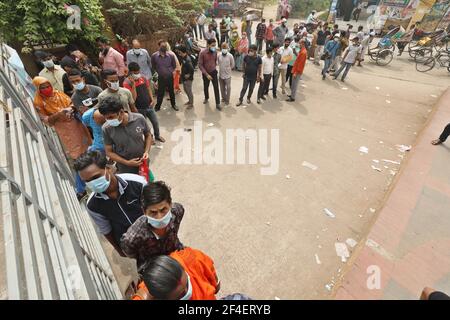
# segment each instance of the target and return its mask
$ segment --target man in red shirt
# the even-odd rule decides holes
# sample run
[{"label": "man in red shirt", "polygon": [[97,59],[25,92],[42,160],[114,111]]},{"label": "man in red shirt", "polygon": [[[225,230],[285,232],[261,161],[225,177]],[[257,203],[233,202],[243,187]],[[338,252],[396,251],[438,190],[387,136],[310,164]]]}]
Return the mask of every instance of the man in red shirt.
[{"label": "man in red shirt", "polygon": [[307,51],[305,45],[305,40],[301,39],[299,43],[300,48],[299,49],[295,48],[296,51],[299,50],[296,61],[295,62],[292,71],[293,79],[291,91],[291,95],[289,97],[288,102],[295,102],[297,88],[304,70],[306,64],[307,58]]},{"label": "man in red shirt", "polygon": [[273,43],[274,39],[273,29],[275,28],[273,24],[273,19],[270,19],[269,24],[266,29],[265,38],[266,44],[266,48],[271,47],[273,47]]}]

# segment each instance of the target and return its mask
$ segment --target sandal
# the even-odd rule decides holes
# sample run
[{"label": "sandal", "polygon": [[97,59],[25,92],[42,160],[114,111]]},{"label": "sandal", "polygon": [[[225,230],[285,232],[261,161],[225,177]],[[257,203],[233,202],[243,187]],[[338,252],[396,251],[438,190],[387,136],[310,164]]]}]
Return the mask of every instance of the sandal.
[{"label": "sandal", "polygon": [[437,140],[433,140],[431,143],[431,144],[437,146],[435,145],[439,145],[443,143],[440,139],[435,139]]}]

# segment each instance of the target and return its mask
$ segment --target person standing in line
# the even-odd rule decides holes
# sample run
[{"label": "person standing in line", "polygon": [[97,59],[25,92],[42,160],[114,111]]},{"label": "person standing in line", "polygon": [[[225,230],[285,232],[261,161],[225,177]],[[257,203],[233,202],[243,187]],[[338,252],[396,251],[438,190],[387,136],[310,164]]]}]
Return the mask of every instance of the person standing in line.
[{"label": "person standing in line", "polygon": [[212,29],[215,33],[215,36],[217,43],[220,43],[220,36],[218,24],[216,20],[215,14],[211,16],[211,21]]},{"label": "person standing in line", "polygon": [[243,104],[243,99],[248,89],[247,99],[247,103],[250,104],[251,102],[251,97],[253,93],[254,88],[257,82],[260,82],[261,78],[262,70],[262,60],[257,54],[257,45],[251,45],[249,51],[248,55],[245,57],[244,62],[243,86],[240,94],[239,101],[236,106],[238,107]]},{"label": "person standing in line", "polygon": [[198,16],[197,21],[197,22],[199,30],[199,39],[203,39],[205,36],[205,24],[207,20],[207,18],[204,13],[202,13]]},{"label": "person standing in line", "polygon": [[230,101],[231,91],[231,85],[232,71],[235,66],[235,62],[233,57],[229,51],[229,47],[227,43],[222,43],[221,53],[218,55],[219,77],[220,88],[221,92],[222,100],[225,104],[225,105],[229,105]]},{"label": "person standing in line", "polygon": [[287,19],[283,18],[281,21],[281,24],[274,29],[273,32],[275,38],[274,42],[281,46],[282,46],[285,40],[287,34],[289,30],[288,29],[286,25],[287,23]]},{"label": "person standing in line", "polygon": [[99,57],[99,62],[103,69],[104,70],[108,69],[109,70],[114,70],[117,74],[119,78],[119,84],[122,85],[124,79],[127,73],[127,68],[126,68],[123,55],[121,54],[110,46],[109,40],[103,37],[98,37],[96,40],[98,46],[100,50]]},{"label": "person standing in line", "polygon": [[274,43],[273,48],[273,54],[274,64],[273,73],[272,88],[273,98],[277,100],[277,88],[278,82],[280,75],[280,71],[279,67],[281,60],[281,55],[279,52],[279,45],[276,43]]},{"label": "person standing in line", "polygon": [[340,68],[334,75],[334,80],[336,80],[339,76],[341,72],[345,69],[345,70],[341,79],[342,82],[345,82],[345,78],[346,78],[351,68],[359,58],[360,54],[361,56],[362,49],[361,45],[359,43],[359,39],[360,38],[356,37],[352,39],[352,45],[347,48],[344,54],[343,61],[343,62]]},{"label": "person standing in line", "polygon": [[122,87],[120,87],[120,83],[119,78],[115,70],[106,69],[102,71],[102,78],[103,78],[107,88],[101,92],[98,96],[98,102],[99,104],[105,99],[109,97],[115,97],[120,100],[125,110],[129,112],[138,112],[135,105],[135,102],[130,91]]},{"label": "person standing in line", "polygon": [[360,42],[360,44],[363,40],[365,36],[365,34],[363,30],[364,29],[363,26],[359,26],[358,29],[357,36],[355,37],[358,37]]},{"label": "person standing in line", "polygon": [[246,18],[246,28],[245,32],[246,32],[249,43],[249,47],[250,46],[252,45],[252,28],[253,24],[248,15]]},{"label": "person standing in line", "polygon": [[61,66],[55,64],[53,60],[53,56],[49,53],[44,53],[42,61],[44,68],[40,71],[39,76],[47,79],[53,88],[60,92],[64,92],[64,85],[63,80],[65,72]]},{"label": "person standing in line", "polygon": [[216,33],[213,29],[213,25],[211,24],[208,25],[208,29],[205,33],[205,40],[207,41],[211,39],[215,39],[216,37]]},{"label": "person standing in line", "polygon": [[293,51],[291,47],[290,46],[291,42],[291,38],[286,38],[284,42],[284,46],[279,49],[279,52],[281,56],[281,60],[279,66],[278,66],[280,70],[281,82],[282,94],[286,94],[286,90],[287,72],[289,62],[293,59]]},{"label": "person standing in line", "polygon": [[127,59],[127,63],[135,62],[139,65],[141,74],[148,80],[151,80],[152,76],[151,63],[151,58],[147,50],[142,48],[140,43],[136,38],[132,42],[132,48],[126,54]]},{"label": "person standing in line", "polygon": [[260,82],[260,84],[258,92],[258,103],[261,103],[261,99],[266,101],[265,95],[269,94],[268,93],[270,82],[273,74],[274,66],[274,59],[272,56],[272,48],[270,47],[266,49],[266,54],[262,59],[262,67],[263,81]]},{"label": "person standing in line", "polygon": [[340,45],[336,54],[336,56],[330,67],[330,72],[335,72],[338,68],[341,63],[342,59],[342,55],[345,51],[347,48],[349,44],[349,42],[346,36],[346,32],[344,31],[342,31],[339,39]]},{"label": "person standing in line", "polygon": [[248,53],[249,47],[249,42],[247,36],[248,35],[244,32],[242,35],[242,37],[239,41],[237,48],[237,50],[236,69],[239,71],[243,71],[243,62],[245,58]]},{"label": "person standing in line", "polygon": [[321,23],[319,23],[318,31],[317,34],[317,38],[316,47],[314,55],[314,64],[316,65],[320,65],[320,61],[324,46],[325,46],[326,38],[327,36],[325,32],[327,31],[325,30],[324,30]]},{"label": "person standing in line", "polygon": [[302,40],[299,42],[300,48],[300,50],[297,57],[295,62],[294,65],[292,73],[293,73],[293,81],[291,89],[291,94],[289,97],[288,102],[295,102],[297,89],[306,64],[307,58],[307,51],[305,46],[305,42],[306,41]]},{"label": "person standing in line", "polygon": [[273,48],[274,39],[274,35],[273,30],[274,30],[273,19],[269,19],[269,24],[266,29],[265,39],[266,43],[266,48],[270,47]]},{"label": "person standing in line", "polygon": [[256,39],[258,51],[258,54],[261,54],[263,46],[263,42],[265,38],[266,34],[267,28],[265,21],[266,21],[263,17],[261,21],[257,26],[256,33]]},{"label": "person standing in line", "polygon": [[160,111],[161,106],[163,101],[166,90],[166,88],[169,92],[172,107],[175,111],[179,111],[178,107],[176,106],[176,102],[174,88],[174,75],[176,71],[176,60],[175,55],[168,52],[168,43],[164,40],[160,40],[158,43],[159,47],[159,51],[155,52],[151,57],[152,67],[152,71],[158,73],[158,83],[157,102],[155,108],[156,112]]},{"label": "person standing in line", "polygon": [[159,141],[163,143],[166,142],[164,138],[160,136],[159,122],[158,121],[157,115],[154,109],[155,100],[153,96],[151,85],[149,80],[141,74],[140,66],[135,62],[131,62],[128,66],[130,74],[128,78],[124,80],[124,88],[128,89],[131,92],[137,108],[138,112],[149,119],[152,125],[154,133],[155,140]]},{"label": "person standing in line", "polygon": [[358,65],[356,66],[362,67],[362,64],[361,64],[364,60],[366,52],[368,52],[368,47],[369,49],[370,44],[375,36],[375,32],[371,31],[369,35],[365,36],[363,40],[361,41],[362,51],[360,56],[358,60]]},{"label": "person standing in line", "polygon": [[336,35],[333,40],[329,41],[328,42],[325,47],[325,51],[324,53],[325,57],[324,62],[324,67],[322,70],[322,79],[324,80],[326,79],[326,75],[329,71],[329,69],[332,63],[335,59],[338,51],[340,47],[340,39],[338,35]]},{"label": "person standing in line", "polygon": [[197,18],[194,14],[190,19],[189,24],[193,33],[192,36],[193,36],[195,40],[199,40],[199,36],[197,26]]},{"label": "person standing in line", "polygon": [[212,38],[207,41],[207,48],[203,49],[200,54],[199,59],[199,67],[202,73],[204,89],[204,98],[205,96],[204,104],[207,104],[209,99],[209,87],[211,81],[213,85],[216,105],[217,111],[222,111],[222,108],[220,104],[220,96],[218,79],[217,62],[217,47],[216,39]]},{"label": "person standing in line", "polygon": [[228,42],[229,38],[228,36],[229,26],[228,26],[225,18],[223,18],[220,24],[220,29],[221,39],[220,43]]},{"label": "person standing in line", "polygon": [[192,109],[194,106],[194,98],[192,89],[192,85],[194,77],[195,70],[191,59],[187,53],[187,49],[185,47],[181,46],[179,49],[181,60],[181,66],[182,64],[181,73],[181,79],[183,84],[183,88],[185,92],[188,97],[188,102],[186,103],[187,109]]}]

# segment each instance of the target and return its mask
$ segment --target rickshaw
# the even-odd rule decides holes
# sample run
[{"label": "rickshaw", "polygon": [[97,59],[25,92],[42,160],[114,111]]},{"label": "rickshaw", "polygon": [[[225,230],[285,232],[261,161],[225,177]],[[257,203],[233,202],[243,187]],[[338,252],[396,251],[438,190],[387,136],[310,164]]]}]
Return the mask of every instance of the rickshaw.
[{"label": "rickshaw", "polygon": [[372,48],[369,47],[368,53],[370,58],[374,61],[380,66],[385,66],[391,63],[393,59],[395,47],[395,42],[398,37],[398,34],[403,32],[401,27],[398,26],[389,31],[378,43],[376,47]]},{"label": "rickshaw", "polygon": [[437,31],[426,34],[419,40],[416,42],[411,42],[408,49],[409,55],[416,60],[416,59],[421,58],[428,57],[432,56],[435,50],[439,50],[443,49],[448,50],[448,44],[449,38],[447,32],[444,30],[437,30]]}]

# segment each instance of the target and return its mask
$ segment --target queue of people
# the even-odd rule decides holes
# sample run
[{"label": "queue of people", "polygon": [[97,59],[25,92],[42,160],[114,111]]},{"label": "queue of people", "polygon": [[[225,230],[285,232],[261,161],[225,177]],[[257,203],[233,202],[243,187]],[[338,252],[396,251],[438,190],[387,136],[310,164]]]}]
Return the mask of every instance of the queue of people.
[{"label": "queue of people", "polygon": [[[134,38],[131,48],[123,39],[114,49],[107,38],[97,38],[99,67],[95,69],[87,57],[74,46],[68,46],[68,52],[59,66],[52,55],[42,55],[42,71],[33,81],[37,89],[34,104],[43,124],[54,128],[60,138],[75,173],[77,197],[81,200],[87,196],[86,188],[92,192],[86,202],[87,211],[101,233],[121,256],[135,259],[140,275],[133,299],[215,299],[220,289],[220,283],[212,259],[200,251],[191,248],[179,239],[178,234],[185,212],[183,205],[172,201],[170,188],[162,181],[154,182],[154,176],[147,174],[153,144],[166,142],[160,132],[158,116],[167,91],[174,111],[179,111],[176,101],[176,93],[181,83],[188,99],[185,105],[187,110],[195,108],[193,88],[197,64],[203,80],[204,104],[209,104],[211,84],[213,88],[215,108],[220,112],[231,103],[232,74],[236,71],[242,72],[243,81],[236,107],[242,106],[245,100],[250,105],[255,90],[258,105],[264,103],[272,92],[273,100],[278,98],[278,84],[289,102],[295,103],[299,85],[309,56],[317,65],[324,59],[323,78],[335,67],[334,79],[344,70],[343,81],[356,61],[362,62],[361,56],[371,39],[371,35],[358,34],[349,46],[346,33],[331,29],[327,24],[319,24],[312,38],[305,25],[297,24],[290,31],[283,16],[279,22],[260,20],[253,37],[250,18],[244,17],[240,34],[232,17],[226,16],[219,25],[212,20],[205,31],[207,20],[203,14],[187,24],[187,38],[206,39],[206,47],[196,56],[192,53],[193,42],[175,45],[173,51],[167,40],[159,40],[157,51],[151,54]],[[341,55],[343,63],[339,68]]]}]

